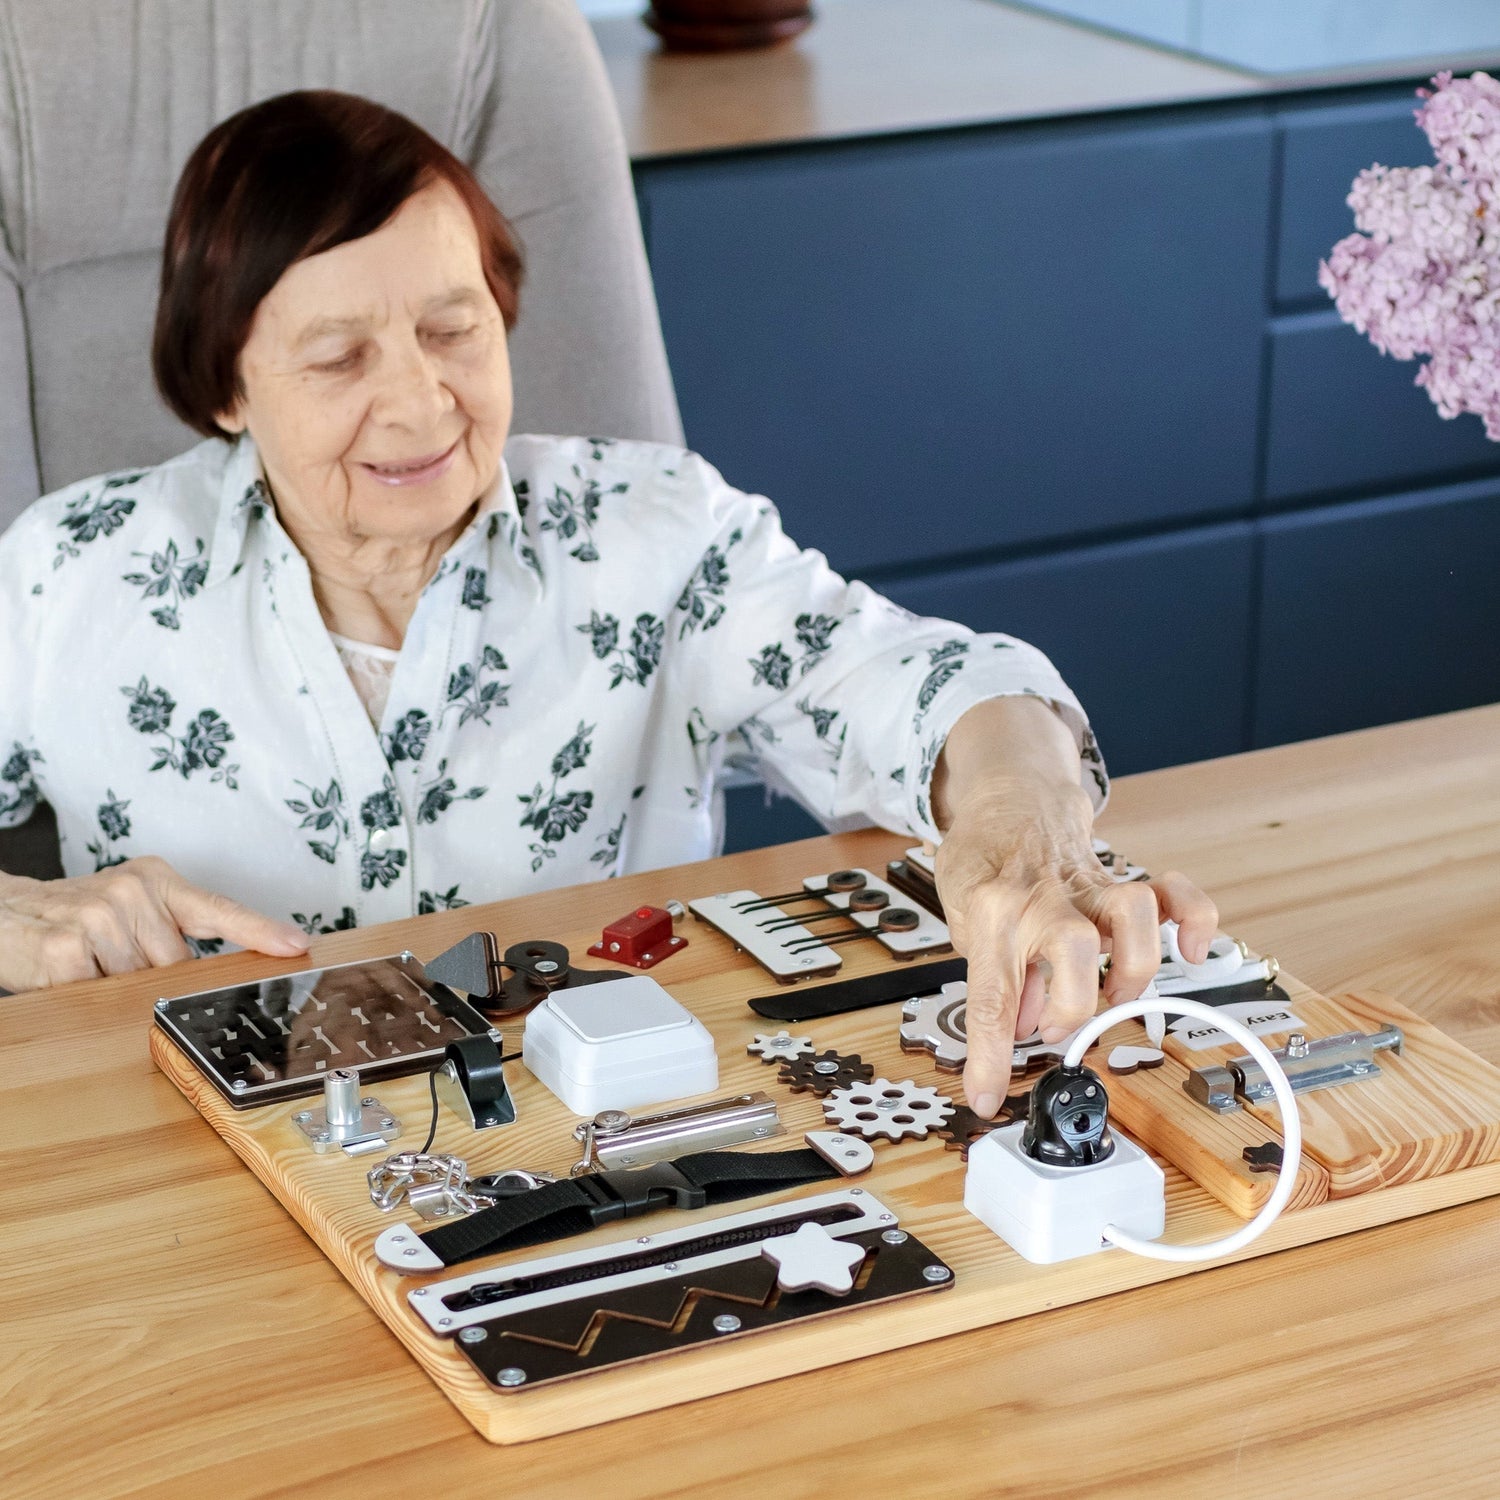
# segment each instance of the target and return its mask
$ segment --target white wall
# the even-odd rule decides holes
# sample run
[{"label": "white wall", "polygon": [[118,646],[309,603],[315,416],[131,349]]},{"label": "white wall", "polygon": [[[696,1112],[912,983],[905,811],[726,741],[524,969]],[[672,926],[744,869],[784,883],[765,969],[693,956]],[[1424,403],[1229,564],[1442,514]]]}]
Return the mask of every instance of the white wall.
[{"label": "white wall", "polygon": [[645,0],[578,0],[579,7],[585,16],[591,18],[611,16],[638,14],[645,10]]}]

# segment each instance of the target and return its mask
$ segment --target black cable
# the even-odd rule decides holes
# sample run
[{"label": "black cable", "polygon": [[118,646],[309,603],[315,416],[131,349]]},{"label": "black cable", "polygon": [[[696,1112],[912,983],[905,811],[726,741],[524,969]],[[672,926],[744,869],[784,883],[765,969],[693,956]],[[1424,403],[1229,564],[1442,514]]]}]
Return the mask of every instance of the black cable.
[{"label": "black cable", "polygon": [[[434,1142],[438,1122],[439,1108],[436,1090],[436,1077],[444,1064],[440,1064],[429,1072],[429,1084],[431,1103],[431,1113],[429,1130],[419,1154],[425,1155],[429,1152]],[[522,1057],[522,1053],[518,1051],[510,1054],[502,1054],[500,1060],[501,1064],[518,1060]]]}]

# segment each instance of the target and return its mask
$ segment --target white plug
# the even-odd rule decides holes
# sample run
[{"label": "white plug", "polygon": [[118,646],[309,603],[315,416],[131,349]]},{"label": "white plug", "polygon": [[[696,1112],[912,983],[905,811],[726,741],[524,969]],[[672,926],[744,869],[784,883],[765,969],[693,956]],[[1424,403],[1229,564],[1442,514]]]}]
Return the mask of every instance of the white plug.
[{"label": "white plug", "polygon": [[1109,1247],[1103,1231],[1109,1226],[1125,1229],[1143,1239],[1155,1239],[1165,1228],[1164,1173],[1150,1157],[1116,1129],[1112,1132],[1114,1149],[1103,1161],[1081,1166],[1053,1166],[1034,1159],[1021,1150],[1024,1123],[1015,1123],[992,1132],[970,1146],[963,1206],[1027,1260],[1042,1265],[1091,1254]]},{"label": "white plug", "polygon": [[[1247,1048],[1272,1085],[1281,1116],[1283,1160],[1274,1189],[1257,1214],[1237,1231],[1207,1243],[1185,1245],[1162,1244],[1157,1238],[1164,1230],[1164,1174],[1140,1147],[1116,1131],[1105,1129],[1081,1096],[1058,1093],[1056,1101],[1073,1106],[1055,1122],[1057,1139],[1034,1148],[1075,1162],[1057,1166],[1029,1154],[1021,1144],[1027,1126],[1021,1122],[993,1131],[970,1147],[963,1206],[1030,1262],[1050,1263],[1089,1254],[1113,1245],[1150,1258],[1180,1262],[1202,1261],[1234,1253],[1266,1231],[1290,1199],[1301,1163],[1301,1130],[1294,1092],[1277,1060],[1263,1042],[1232,1017],[1194,1000],[1152,995],[1103,1011],[1072,1036],[1062,1066],[1043,1077],[1034,1087],[1039,1090],[1061,1077],[1060,1088],[1073,1089],[1066,1075],[1080,1070],[1085,1052],[1106,1030],[1123,1021],[1161,1011],[1216,1023]],[[1085,1154],[1072,1149],[1080,1140],[1096,1143]],[[1086,1160],[1097,1150],[1103,1159]],[[1084,1078],[1099,1081],[1085,1068]]]}]

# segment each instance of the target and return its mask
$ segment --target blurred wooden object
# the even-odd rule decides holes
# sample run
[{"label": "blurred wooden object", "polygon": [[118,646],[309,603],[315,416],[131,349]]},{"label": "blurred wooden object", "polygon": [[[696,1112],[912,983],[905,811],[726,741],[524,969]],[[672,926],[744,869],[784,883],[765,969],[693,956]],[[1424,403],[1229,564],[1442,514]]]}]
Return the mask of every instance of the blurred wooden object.
[{"label": "blurred wooden object", "polygon": [[693,52],[716,52],[758,48],[790,40],[811,26],[814,12],[808,0],[652,0],[644,19],[669,50]]}]

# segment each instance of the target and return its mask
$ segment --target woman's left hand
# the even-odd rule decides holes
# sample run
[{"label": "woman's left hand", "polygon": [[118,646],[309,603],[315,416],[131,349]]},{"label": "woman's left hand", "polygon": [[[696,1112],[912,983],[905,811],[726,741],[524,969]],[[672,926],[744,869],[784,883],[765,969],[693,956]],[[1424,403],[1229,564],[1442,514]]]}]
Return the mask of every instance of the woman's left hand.
[{"label": "woman's left hand", "polygon": [[1205,958],[1219,921],[1215,904],[1183,875],[1170,870],[1146,882],[1114,883],[1092,850],[1093,806],[1077,780],[1077,758],[1070,734],[1050,708],[1034,700],[1008,699],[979,704],[956,725],[943,756],[956,751],[935,797],[947,828],[936,858],[937,885],[956,950],[968,958],[966,1097],[974,1111],[989,1118],[999,1109],[1009,1083],[1014,1039],[1039,1029],[1045,1041],[1060,1041],[1095,1013],[1100,992],[1100,953],[1111,955],[1103,994],[1111,1005],[1137,997],[1160,964],[1160,922],[1169,919],[1180,923],[1179,946],[1190,963]]}]

